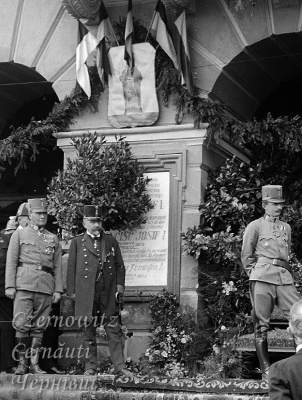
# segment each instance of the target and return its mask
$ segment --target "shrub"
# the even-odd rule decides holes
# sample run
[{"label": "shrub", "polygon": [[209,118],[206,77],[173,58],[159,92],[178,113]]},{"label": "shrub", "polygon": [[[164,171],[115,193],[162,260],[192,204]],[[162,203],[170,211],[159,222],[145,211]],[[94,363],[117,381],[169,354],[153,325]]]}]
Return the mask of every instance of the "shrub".
[{"label": "shrub", "polygon": [[90,133],[82,137],[72,140],[76,150],[77,157],[73,159],[68,159],[65,170],[58,172],[56,177],[52,179],[48,187],[48,214],[55,216],[59,226],[71,236],[80,233],[82,228],[83,205],[95,204],[103,207],[103,226],[105,230],[135,229],[145,222],[145,213],[153,207],[152,202],[145,188],[150,179],[144,177],[144,169],[133,156],[129,144],[122,138],[117,139],[116,142],[108,144],[103,136],[99,136],[95,133]]}]

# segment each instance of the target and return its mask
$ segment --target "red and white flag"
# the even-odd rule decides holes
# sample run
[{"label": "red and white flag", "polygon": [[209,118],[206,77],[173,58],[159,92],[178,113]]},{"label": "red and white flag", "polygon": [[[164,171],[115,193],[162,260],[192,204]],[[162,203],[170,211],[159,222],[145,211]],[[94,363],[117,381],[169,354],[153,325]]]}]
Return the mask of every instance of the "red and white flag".
[{"label": "red and white flag", "polygon": [[168,25],[167,20],[165,8],[161,0],[158,0],[152,19],[149,31],[162,48],[170,58],[173,62],[176,69],[179,69],[179,65],[171,34],[170,34]]},{"label": "red and white flag", "polygon": [[89,99],[91,95],[91,90],[90,79],[88,69],[86,63],[88,57],[92,51],[96,49],[97,45],[97,40],[79,20],[79,34],[78,45],[76,51],[76,75],[77,81],[88,97]]},{"label": "red and white flag", "polygon": [[126,22],[125,33],[125,44],[124,59],[127,63],[130,68],[133,69],[134,65],[133,50],[132,52],[133,32],[134,32],[133,25],[132,4],[132,0],[128,0],[128,9]]},{"label": "red and white flag", "polygon": [[108,82],[108,75],[111,75],[111,72],[106,43],[106,41],[110,35],[113,30],[113,28],[109,18],[105,7],[103,1],[102,2],[100,8],[100,23],[98,27],[97,36],[97,43],[98,41],[97,50],[97,68],[100,79],[104,89],[105,82]]},{"label": "red and white flag", "polygon": [[180,15],[175,22],[175,36],[174,36],[176,52],[177,54],[182,76],[182,85],[186,85],[188,91],[189,91],[190,95],[194,95],[194,90],[193,79],[190,66],[190,59],[189,48],[187,39],[186,20],[186,15],[184,10]]}]

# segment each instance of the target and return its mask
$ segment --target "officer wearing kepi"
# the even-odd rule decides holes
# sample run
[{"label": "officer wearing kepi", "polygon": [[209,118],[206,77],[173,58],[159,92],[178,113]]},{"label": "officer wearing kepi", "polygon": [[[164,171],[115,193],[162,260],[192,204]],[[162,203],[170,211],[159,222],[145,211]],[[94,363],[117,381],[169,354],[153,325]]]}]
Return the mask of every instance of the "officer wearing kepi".
[{"label": "officer wearing kepi", "polygon": [[267,379],[270,365],[268,350],[267,335],[271,315],[274,309],[275,305],[281,310],[286,318],[289,319],[289,313],[292,306],[295,302],[299,300],[299,295],[295,287],[289,261],[291,242],[291,229],[289,225],[279,219],[284,202],[281,185],[267,185],[262,187],[262,206],[265,211],[264,216],[252,222],[247,226],[243,237],[243,241],[241,257],[244,268],[249,277],[250,285],[250,297],[252,305],[252,315],[254,326],[256,352],[258,357],[263,379]]},{"label": "officer wearing kepi", "polygon": [[[96,373],[97,363],[96,328],[100,323],[104,328],[108,338],[108,345],[115,372],[120,375],[129,376],[133,374],[126,368],[124,361],[121,330],[119,320],[119,308],[118,297],[124,293],[125,279],[125,268],[119,245],[116,239],[112,236],[104,233],[102,229],[102,211],[100,206],[90,205],[84,205],[84,212],[83,225],[86,230],[84,234],[73,238],[70,245],[67,275],[67,295],[73,295],[75,303],[75,315],[83,331],[84,339],[89,346],[90,360],[86,364],[86,374],[92,375]],[[84,321],[91,322],[85,325]]]},{"label": "officer wearing kepi", "polygon": [[42,198],[28,199],[30,225],[24,228],[15,230],[11,238],[7,254],[5,287],[6,285],[6,296],[14,300],[14,312],[13,323],[16,330],[16,338],[17,344],[15,349],[18,356],[18,366],[16,374],[21,375],[28,372],[28,360],[30,373],[46,373],[38,366],[39,351],[44,332],[46,328],[52,302],[57,303],[60,299],[63,288],[61,257],[61,247],[57,236],[46,230],[47,216],[46,199]]}]

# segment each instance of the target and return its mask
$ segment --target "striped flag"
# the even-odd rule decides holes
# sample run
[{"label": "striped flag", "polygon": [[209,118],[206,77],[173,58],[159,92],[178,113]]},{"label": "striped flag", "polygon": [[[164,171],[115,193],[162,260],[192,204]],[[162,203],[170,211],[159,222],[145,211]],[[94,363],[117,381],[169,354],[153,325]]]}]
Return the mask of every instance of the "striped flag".
[{"label": "striped flag", "polygon": [[133,69],[134,65],[134,60],[132,51],[133,33],[134,30],[133,27],[132,4],[132,0],[128,0],[128,8],[126,24],[125,31],[125,45],[124,58],[131,69]]},{"label": "striped flag", "polygon": [[158,0],[152,19],[151,25],[149,29],[150,32],[155,39],[170,58],[173,62],[176,69],[179,69],[179,65],[175,49],[173,43],[171,35],[169,31],[166,14],[165,8],[161,0]]},{"label": "striped flag", "polygon": [[180,15],[175,22],[176,29],[175,30],[175,45],[177,54],[182,76],[182,85],[185,84],[190,95],[194,95],[194,90],[193,79],[190,67],[190,59],[189,48],[187,39],[186,20],[186,16],[184,10]]},{"label": "striped flag", "polygon": [[108,74],[111,75],[111,71],[110,66],[107,49],[106,42],[108,37],[113,30],[112,26],[105,7],[103,1],[102,2],[100,8],[100,23],[98,27],[97,36],[97,40],[98,44],[97,49],[97,68],[100,79],[104,89],[105,82],[108,82]]},{"label": "striped flag", "polygon": [[91,91],[90,80],[88,69],[86,63],[88,57],[91,52],[96,49],[97,45],[97,40],[79,20],[79,36],[78,45],[76,51],[76,75],[77,81],[86,94],[89,99],[91,95]]}]

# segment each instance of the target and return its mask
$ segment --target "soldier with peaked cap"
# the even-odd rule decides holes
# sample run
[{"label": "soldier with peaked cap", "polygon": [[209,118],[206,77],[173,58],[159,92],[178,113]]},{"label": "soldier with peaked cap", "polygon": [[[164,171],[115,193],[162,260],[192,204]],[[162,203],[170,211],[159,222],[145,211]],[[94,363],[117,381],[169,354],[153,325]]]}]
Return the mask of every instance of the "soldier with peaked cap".
[{"label": "soldier with peaked cap", "polygon": [[30,221],[29,218],[28,207],[27,203],[22,203],[19,207],[17,211],[16,217],[18,224],[19,224],[18,229],[22,229],[29,225]]},{"label": "soldier with peaked cap", "polygon": [[243,265],[249,277],[250,285],[250,295],[252,306],[252,315],[254,326],[256,354],[257,354],[263,378],[267,380],[270,363],[268,352],[267,333],[269,329],[269,321],[275,305],[281,310],[288,320],[291,307],[294,303],[299,300],[299,295],[294,285],[292,273],[289,264],[291,241],[291,229],[289,225],[279,219],[284,202],[281,185],[267,185],[262,187],[262,206],[265,211],[264,216],[252,222],[247,226],[243,237],[243,241],[241,257]]},{"label": "soldier with peaked cap", "polygon": [[[103,232],[102,227],[102,212],[101,207],[93,205],[85,205],[84,210],[83,226],[87,230],[84,234],[73,238],[70,245],[67,275],[67,295],[74,295],[75,307],[75,316],[78,320],[83,332],[84,340],[89,344],[90,362],[86,362],[86,374],[92,375],[96,372],[97,364],[96,329],[100,322],[104,326],[108,339],[108,345],[112,362],[116,373],[129,376],[131,372],[127,370],[124,361],[121,331],[119,321],[119,305],[116,298],[124,293],[125,281],[125,268],[119,245],[114,237]],[[84,320],[91,322],[85,327]]]},{"label": "soldier with peaked cap", "polygon": [[47,222],[46,198],[28,199],[30,225],[22,229],[17,229],[13,234],[10,241],[7,256],[5,285],[6,289],[6,296],[14,300],[14,314],[13,323],[16,330],[16,338],[17,344],[15,349],[18,356],[18,367],[16,373],[21,375],[28,372],[28,360],[30,364],[29,373],[46,373],[38,366],[39,351],[44,332],[46,328],[52,302],[57,303],[60,299],[63,288],[61,257],[61,247],[57,236],[48,231],[44,228]]},{"label": "soldier with peaked cap", "polygon": [[4,230],[4,234],[9,235],[10,235],[17,229],[17,225],[15,216],[10,216],[5,229]]}]

